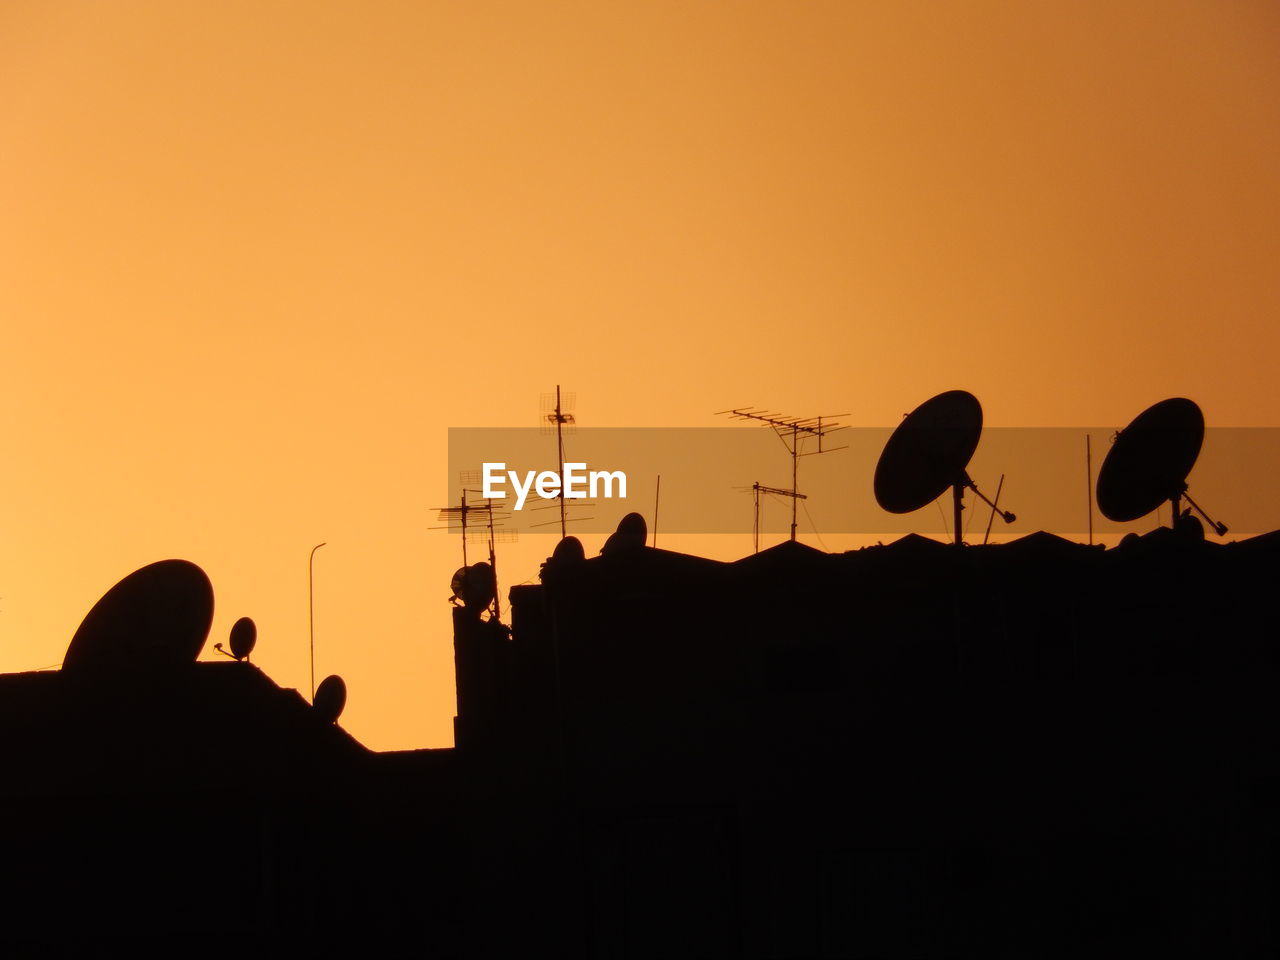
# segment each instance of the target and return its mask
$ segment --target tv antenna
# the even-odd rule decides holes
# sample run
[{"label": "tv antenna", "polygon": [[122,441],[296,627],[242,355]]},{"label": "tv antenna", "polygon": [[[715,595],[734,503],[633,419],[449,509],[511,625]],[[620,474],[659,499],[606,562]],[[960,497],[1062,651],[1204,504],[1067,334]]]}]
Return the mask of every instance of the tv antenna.
[{"label": "tv antenna", "polygon": [[964,489],[970,489],[1007,523],[1015,522],[1016,514],[1002,510],[979,490],[967,472],[967,466],[978,445],[983,421],[981,405],[975,396],[963,390],[951,390],[927,400],[906,416],[887,441],[877,464],[874,476],[874,493],[879,506],[891,513],[911,513],[935,501],[949,486],[953,492],[954,538],[956,545],[963,545],[962,513]]},{"label": "tv antenna", "polygon": [[[567,535],[567,522],[594,519],[590,517],[568,518],[563,483],[565,459],[563,437],[567,426],[571,431],[576,424],[575,416],[567,409],[575,405],[576,395],[572,393],[562,392],[561,386],[557,384],[554,394],[543,394],[541,422],[545,429],[555,428],[557,447],[557,472],[562,481],[557,498],[562,539]],[[557,521],[548,521],[530,525],[536,527],[552,525]],[[579,506],[592,507],[594,503],[580,503]],[[545,509],[545,507],[533,507],[532,510]]]},{"label": "tv antenna", "polygon": [[[469,502],[467,498],[468,493],[479,495],[479,491],[463,486],[458,506],[437,508],[437,520],[444,525],[427,529],[440,529],[460,534],[464,570],[468,568],[467,544],[469,540],[481,540],[487,543],[488,561],[495,584],[490,609],[492,619],[500,621],[500,600],[496,585],[496,543],[518,541],[518,531],[503,528],[503,521],[510,519],[510,514],[495,508],[493,500],[477,496],[477,500]],[[464,484],[478,479],[478,473],[464,472],[460,476]]]},{"label": "tv antenna", "polygon": [[1212,520],[1190,496],[1186,479],[1200,454],[1205,428],[1203,414],[1197,404],[1187,398],[1170,398],[1147,408],[1113,438],[1113,444],[1100,467],[1096,487],[1096,498],[1100,512],[1115,523],[1133,521],[1157,509],[1167,499],[1171,506],[1171,525],[1176,529],[1182,523],[1196,523],[1189,510],[1181,511],[1182,498],[1222,537],[1229,531],[1225,524]]},{"label": "tv antenna", "polygon": [[793,490],[768,486],[755,482],[750,487],[740,487],[734,488],[742,491],[749,490],[753,491],[753,553],[759,553],[760,516],[761,508],[761,494],[772,495],[796,499],[807,499],[807,495],[798,493]]},{"label": "tv antenna", "polygon": [[[789,491],[776,488],[761,488],[768,492],[788,496],[792,501],[792,516],[790,530],[790,540],[794,542],[797,538],[797,516],[798,500],[807,498],[798,492],[798,462],[801,457],[836,451],[847,447],[824,447],[824,440],[827,435],[846,428],[834,419],[848,414],[844,413],[831,416],[807,417],[796,417],[773,413],[763,409],[735,408],[730,410],[720,411],[715,415],[725,415],[732,419],[752,421],[771,427],[791,456],[793,486]],[[802,443],[817,439],[817,449],[802,452]],[[757,490],[757,524],[758,528],[758,494]]]}]

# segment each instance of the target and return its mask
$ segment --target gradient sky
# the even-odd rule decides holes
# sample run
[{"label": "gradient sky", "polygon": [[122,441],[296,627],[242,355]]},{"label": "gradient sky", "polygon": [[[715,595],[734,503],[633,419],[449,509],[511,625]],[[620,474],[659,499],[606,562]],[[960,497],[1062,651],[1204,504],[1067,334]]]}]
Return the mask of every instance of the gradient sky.
[{"label": "gradient sky", "polygon": [[[351,691],[344,726],[374,748],[448,745],[454,704],[448,579],[460,560],[456,540],[428,529],[446,495],[448,426],[530,426],[557,381],[576,392],[579,419],[594,426],[714,425],[713,410],[753,403],[802,414],[852,411],[849,423],[883,426],[939,390],[963,386],[982,398],[989,425],[1123,424],[1150,402],[1176,394],[1197,399],[1211,425],[1280,425],[1275,369],[1280,282],[1280,11],[1275,2],[632,2],[79,2],[9,0],[0,7],[0,385],[4,496],[0,504],[0,671],[57,665],[82,615],[118,578],[155,559],[184,556],[207,569],[218,598],[211,645],[243,614],[259,622],[258,664],[280,684],[307,690],[307,553],[316,542],[316,674],[342,673]],[[552,543],[526,540],[504,554],[511,581],[532,578]],[[666,544],[729,558],[750,549],[743,538]]]}]

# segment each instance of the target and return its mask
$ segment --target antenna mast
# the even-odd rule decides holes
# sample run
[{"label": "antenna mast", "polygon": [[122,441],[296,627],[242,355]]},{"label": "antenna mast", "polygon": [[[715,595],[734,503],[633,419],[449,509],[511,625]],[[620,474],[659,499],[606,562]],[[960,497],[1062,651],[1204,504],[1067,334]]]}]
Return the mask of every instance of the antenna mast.
[{"label": "antenna mast", "polygon": [[1092,547],[1093,525],[1092,513],[1093,501],[1093,485],[1091,461],[1091,436],[1086,433],[1086,464],[1087,498],[1088,536],[1088,543]]},{"label": "antenna mast", "polygon": [[[481,503],[468,503],[467,493],[477,494],[481,492],[463,487],[459,505],[437,509],[437,520],[444,525],[427,529],[439,529],[460,533],[464,568],[468,566],[467,559],[467,542],[469,537],[483,537],[487,540],[489,564],[493,572],[494,586],[494,596],[490,609],[493,620],[500,620],[500,593],[497,586],[496,542],[515,542],[518,538],[518,531],[503,529],[502,521],[509,518],[509,514],[495,510],[492,499],[482,499]],[[478,474],[464,473],[462,477],[464,483],[478,479]],[[471,514],[479,514],[480,518],[468,521]]]},{"label": "antenna mast", "polygon": [[558,495],[561,532],[562,538],[567,535],[566,522],[566,508],[563,487],[564,463],[563,428],[566,424],[574,425],[575,421],[574,415],[563,410],[562,401],[561,386],[557,384],[555,392],[554,406],[552,410],[545,414],[545,420],[549,423],[554,424],[556,429],[558,473],[561,478],[561,488]]},{"label": "antenna mast", "polygon": [[794,516],[794,501],[798,499],[807,499],[807,496],[793,490],[771,487],[755,482],[752,486],[754,497],[753,550],[754,554],[759,552],[760,503],[760,493],[779,495],[793,499],[793,512],[792,539],[794,540],[795,527]]},{"label": "antenna mast", "polygon": [[[798,493],[798,461],[801,457],[835,451],[846,447],[829,448],[823,445],[824,437],[845,428],[835,421],[835,417],[849,416],[845,413],[825,417],[821,416],[813,418],[795,417],[744,408],[736,408],[716,413],[735,419],[754,421],[772,428],[791,456],[793,485],[789,491],[772,488],[757,488],[756,533],[758,550],[758,499],[759,489],[787,496],[792,499],[792,514],[789,539],[794,542],[797,538],[797,517],[798,499],[808,499]],[[815,438],[818,442],[818,449],[801,453],[801,442]]]},{"label": "antenna mast", "polygon": [[657,475],[655,490],[655,506],[653,520],[652,544],[656,549],[657,543],[661,480],[661,474]]}]

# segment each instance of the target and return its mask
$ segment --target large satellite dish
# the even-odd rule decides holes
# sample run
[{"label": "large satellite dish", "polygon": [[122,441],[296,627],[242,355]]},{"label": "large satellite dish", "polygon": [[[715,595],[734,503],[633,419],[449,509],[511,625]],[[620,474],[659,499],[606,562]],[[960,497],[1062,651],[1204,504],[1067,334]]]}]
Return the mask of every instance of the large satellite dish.
[{"label": "large satellite dish", "polygon": [[926,401],[905,417],[884,447],[875,470],[874,489],[877,502],[888,512],[900,514],[912,512],[928,505],[965,475],[965,470],[978,445],[983,423],[982,409],[976,397],[967,391],[953,390],[938,395]]},{"label": "large satellite dish", "polygon": [[205,642],[213,619],[213,589],[203,569],[185,560],[171,559],[147,565],[122,579],[95,604],[74,634],[64,658],[63,669],[121,668],[127,665],[167,666],[194,662]]},{"label": "large satellite dish", "polygon": [[1098,507],[1105,517],[1116,522],[1130,522],[1151,513],[1164,501],[1171,501],[1175,525],[1180,515],[1180,501],[1184,497],[1221,536],[1227,532],[1227,526],[1211,520],[1187,494],[1186,479],[1200,454],[1205,430],[1203,414],[1196,403],[1186,398],[1171,398],[1150,406],[1118,433],[1099,471],[1096,496]]},{"label": "large satellite dish", "polygon": [[[952,390],[940,394],[924,402],[904,418],[886,443],[876,467],[873,484],[877,502],[888,512],[901,514],[913,512],[933,502],[949,488],[953,489],[955,502],[955,540],[961,542],[960,516],[964,488],[969,488],[994,509],[999,509],[979,491],[966,472],[980,438],[983,420],[981,404],[973,394],[962,390]],[[1013,522],[1015,515],[1007,511],[999,511],[1005,522]]]}]

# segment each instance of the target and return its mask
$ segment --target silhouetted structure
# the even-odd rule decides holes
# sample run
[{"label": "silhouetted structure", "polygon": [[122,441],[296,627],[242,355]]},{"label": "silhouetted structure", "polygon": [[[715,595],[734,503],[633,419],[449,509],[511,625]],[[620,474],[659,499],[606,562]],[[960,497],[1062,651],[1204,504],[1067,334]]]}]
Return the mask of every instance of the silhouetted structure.
[{"label": "silhouetted structure", "polygon": [[878,504],[889,513],[909,514],[930,504],[950,488],[953,501],[953,535],[957,545],[963,542],[963,495],[969,488],[1008,524],[1017,519],[1012,512],[998,510],[997,505],[982,494],[966,470],[978,445],[983,423],[982,407],[976,397],[967,391],[953,390],[932,397],[905,416],[884,447],[874,472],[873,487]]},{"label": "silhouetted structure", "polygon": [[1097,500],[1101,512],[1110,519],[1123,522],[1140,518],[1154,511],[1165,500],[1169,500],[1172,526],[1188,520],[1199,526],[1189,510],[1182,511],[1181,500],[1185,498],[1192,508],[1207,521],[1219,537],[1228,532],[1226,524],[1213,521],[1188,494],[1187,477],[1199,456],[1205,432],[1204,418],[1199,406],[1187,398],[1170,398],[1149,407],[1117,434],[1099,473]]},{"label": "silhouetted structure", "polygon": [[1108,551],[1039,533],[1008,544],[961,549],[912,536],[888,545],[833,556],[790,542],[729,565],[643,547],[545,567],[543,586],[513,588],[511,641],[458,616],[458,749],[516,778],[509,792],[547,805],[561,834],[535,862],[564,859],[582,916],[567,927],[587,931],[583,951],[590,956],[689,956],[990,957],[1095,956],[1132,948],[1196,954],[1267,955],[1275,951],[1275,788],[1280,730],[1272,706],[1277,667],[1271,582],[1280,556],[1280,533],[1222,546],[1164,528]]},{"label": "silhouetted structure", "polygon": [[588,559],[573,537],[561,542],[537,585],[511,589],[511,627],[454,608],[457,690],[456,749],[374,754],[248,662],[112,661],[86,668],[0,677],[6,849],[0,940],[72,946],[119,938],[246,948],[409,940],[409,948],[442,955],[608,957],[1051,957],[1120,955],[1269,956],[1280,948],[1274,919],[1280,727],[1272,705],[1278,676],[1274,600],[1280,533],[1224,544],[1206,543],[1193,528],[1161,529],[1106,551],[1040,533],[1003,545],[960,548],[917,537],[837,555],[788,542],[731,564],[645,547],[642,518],[630,519],[602,555]]},{"label": "silhouetted structure", "polygon": [[[771,428],[782,442],[792,461],[792,485],[790,489],[764,488],[791,500],[791,510],[790,541],[796,541],[798,525],[797,510],[799,500],[809,498],[799,492],[798,467],[800,458],[846,448],[823,447],[827,436],[846,429],[831,417],[800,417],[769,412],[763,409],[736,408],[724,411],[716,415],[726,415],[735,420],[750,421]],[[801,447],[805,440],[817,440],[817,449],[802,453]],[[761,488],[758,482],[755,486],[756,498],[756,523],[758,536],[759,493]]]}]

